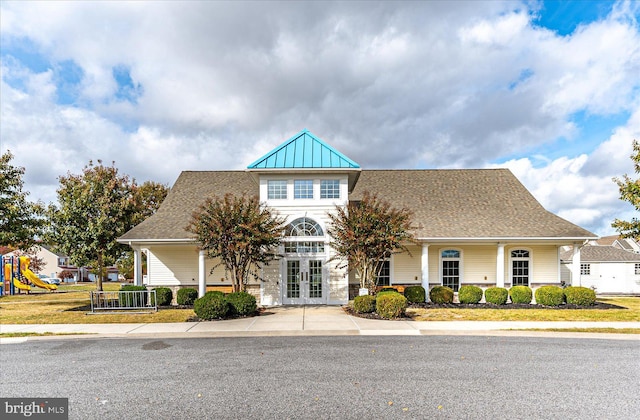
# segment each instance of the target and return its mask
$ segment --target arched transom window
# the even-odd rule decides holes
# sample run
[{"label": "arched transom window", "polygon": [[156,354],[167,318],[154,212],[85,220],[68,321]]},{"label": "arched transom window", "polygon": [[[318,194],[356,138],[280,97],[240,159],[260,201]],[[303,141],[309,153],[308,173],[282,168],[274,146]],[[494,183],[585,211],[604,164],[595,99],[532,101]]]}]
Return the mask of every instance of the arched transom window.
[{"label": "arched transom window", "polygon": [[311,219],[304,217],[295,219],[291,224],[289,224],[286,230],[286,236],[297,237],[301,236],[306,237],[313,237],[324,236],[323,230],[318,223]]},{"label": "arched transom window", "polygon": [[324,233],[322,228],[317,222],[310,218],[302,217],[295,220],[288,225],[286,229],[286,236],[284,244],[286,253],[317,253],[324,252]]}]

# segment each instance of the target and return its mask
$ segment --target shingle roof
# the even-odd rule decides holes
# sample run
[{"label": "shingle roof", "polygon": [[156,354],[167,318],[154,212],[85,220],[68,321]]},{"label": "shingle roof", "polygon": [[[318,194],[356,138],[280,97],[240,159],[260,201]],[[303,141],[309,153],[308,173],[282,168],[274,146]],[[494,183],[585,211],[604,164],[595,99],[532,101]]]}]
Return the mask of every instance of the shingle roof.
[{"label": "shingle roof", "polygon": [[414,212],[415,235],[419,238],[505,238],[511,237],[534,238],[592,238],[596,235],[545,210],[508,169],[469,169],[463,170],[379,170],[363,171],[350,199],[357,200],[365,190],[376,194],[396,207],[406,207]]},{"label": "shingle roof", "polygon": [[[412,211],[416,237],[422,238],[595,238],[594,234],[567,221],[545,210],[508,169],[504,169],[476,170],[377,170],[363,171],[349,200],[359,200],[365,191],[376,194],[396,207],[406,207]],[[222,197],[225,193],[259,195],[258,186],[247,172],[237,171],[216,171],[212,172],[183,172],[178,179],[157,213],[138,225],[121,237],[121,241],[176,239],[187,239],[193,236],[184,230],[193,212],[207,197],[216,196]]]},{"label": "shingle roof", "polygon": [[208,197],[222,197],[227,193],[238,195],[245,193],[251,195],[259,195],[259,186],[254,182],[249,174],[243,171],[184,171],[178,178],[164,201],[156,213],[129,231],[119,238],[122,241],[151,239],[156,240],[167,239],[171,240],[186,239],[194,236],[184,229],[188,224],[192,214]]},{"label": "shingle roof", "polygon": [[[640,262],[640,254],[620,249],[613,246],[599,245],[581,247],[580,254],[580,258],[581,262]],[[570,261],[572,258],[573,252],[572,248],[567,251],[560,252],[560,257],[562,261]]]}]

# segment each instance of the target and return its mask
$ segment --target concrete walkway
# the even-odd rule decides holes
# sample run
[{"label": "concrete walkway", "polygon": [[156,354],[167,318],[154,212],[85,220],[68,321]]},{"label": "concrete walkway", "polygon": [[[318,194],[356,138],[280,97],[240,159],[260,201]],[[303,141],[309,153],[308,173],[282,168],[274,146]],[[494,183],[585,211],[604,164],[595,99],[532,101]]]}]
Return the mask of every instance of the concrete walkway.
[{"label": "concrete walkway", "polygon": [[[487,321],[392,321],[367,319],[348,315],[341,307],[331,306],[286,306],[269,308],[257,317],[218,321],[170,323],[85,324],[24,324],[0,325],[0,333],[36,333],[79,334],[75,337],[96,337],[96,335],[108,337],[142,337],[146,338],[167,337],[214,337],[318,335],[493,335],[516,336],[550,336],[640,340],[640,334],[614,334],[530,331],[536,329],[581,328],[640,328],[640,322],[551,322],[509,321],[505,322]],[[15,338],[0,338],[0,343],[21,342],[33,337],[17,337]],[[61,338],[65,336],[51,336],[51,338]]]}]

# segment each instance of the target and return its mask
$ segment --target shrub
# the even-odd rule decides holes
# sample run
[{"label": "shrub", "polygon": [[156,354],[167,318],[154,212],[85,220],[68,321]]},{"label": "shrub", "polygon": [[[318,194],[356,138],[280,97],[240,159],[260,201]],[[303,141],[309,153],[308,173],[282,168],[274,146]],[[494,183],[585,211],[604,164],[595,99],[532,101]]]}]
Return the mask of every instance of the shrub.
[{"label": "shrub", "polygon": [[479,287],[471,285],[466,285],[460,287],[458,294],[459,299],[460,303],[469,304],[474,304],[478,303],[482,299],[483,293],[482,289]]},{"label": "shrub", "polygon": [[166,287],[158,287],[160,288],[155,288],[156,294],[157,305],[160,306],[166,306],[170,305],[173,298],[173,294],[171,289]]},{"label": "shrub", "polygon": [[255,297],[249,293],[245,292],[234,292],[226,295],[226,299],[230,306],[230,312],[234,314],[241,315],[250,315],[255,313],[257,309],[257,305]]},{"label": "shrub", "polygon": [[535,293],[536,303],[546,306],[560,306],[564,301],[564,292],[562,288],[558,286],[548,285],[550,286],[543,286],[536,289]]},{"label": "shrub", "polygon": [[178,290],[176,300],[178,305],[193,305],[195,300],[198,298],[198,291],[194,289],[190,288],[186,288]]},{"label": "shrub", "polygon": [[533,296],[531,288],[527,286],[514,286],[509,289],[509,295],[511,298],[512,303],[517,304],[522,303],[527,304],[531,303],[532,297]]},{"label": "shrub", "polygon": [[377,295],[384,293],[398,293],[398,291],[394,288],[388,287],[384,287],[386,288],[382,288],[379,292],[378,290]]},{"label": "shrub", "polygon": [[[135,307],[145,306],[148,298],[148,294],[146,293],[141,294],[142,297],[138,294],[119,293],[119,303],[121,307]],[[131,285],[122,285],[120,289],[121,292],[134,291],[145,291],[147,290],[145,286]]]},{"label": "shrub", "polygon": [[443,286],[435,286],[429,291],[429,296],[430,300],[434,303],[453,303],[454,292],[451,288]]},{"label": "shrub", "polygon": [[508,297],[508,293],[507,289],[500,287],[491,287],[485,290],[485,298],[486,302],[491,303],[498,305],[504,305],[507,301]]},{"label": "shrub", "polygon": [[376,312],[382,317],[387,319],[396,318],[404,315],[407,305],[407,300],[401,293],[384,293],[376,297]]},{"label": "shrub", "polygon": [[364,295],[355,297],[353,304],[353,308],[356,313],[371,313],[375,311],[376,296]]},{"label": "shrub", "polygon": [[195,300],[193,310],[200,319],[209,320],[223,318],[229,313],[229,308],[230,306],[222,292],[207,292],[204,296]]},{"label": "shrub", "polygon": [[425,302],[426,297],[426,293],[424,287],[420,286],[407,286],[404,291],[404,295],[407,299],[409,303],[421,303]]},{"label": "shrub", "polygon": [[564,289],[564,294],[566,298],[566,302],[569,304],[573,304],[583,306],[590,306],[595,304],[596,299],[596,295],[595,291],[589,288],[583,287],[576,287],[570,286]]}]

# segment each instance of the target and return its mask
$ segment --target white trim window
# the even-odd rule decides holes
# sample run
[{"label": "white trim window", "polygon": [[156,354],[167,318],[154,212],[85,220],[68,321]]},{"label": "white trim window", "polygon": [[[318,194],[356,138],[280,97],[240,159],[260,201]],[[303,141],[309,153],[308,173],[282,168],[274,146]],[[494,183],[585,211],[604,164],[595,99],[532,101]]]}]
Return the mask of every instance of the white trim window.
[{"label": "white trim window", "polygon": [[580,274],[583,275],[589,275],[591,274],[590,269],[590,264],[588,263],[581,263],[580,266]]},{"label": "white trim window", "polygon": [[511,268],[511,278],[512,286],[516,286],[521,285],[526,286],[530,286],[530,268],[531,266],[530,251],[526,249],[515,249],[510,252]]},{"label": "white trim window", "polygon": [[382,262],[382,266],[380,267],[380,271],[376,278],[376,286],[391,286],[391,261],[387,259]]},{"label": "white trim window", "polygon": [[320,199],[340,199],[340,180],[328,180],[324,179],[320,181]]},{"label": "white trim window", "polygon": [[268,180],[267,185],[267,191],[268,199],[287,199],[287,180]]},{"label": "white trim window", "polygon": [[299,180],[294,180],[294,199],[313,199],[313,180],[309,179],[305,179],[301,180],[297,179]]},{"label": "white trim window", "polygon": [[461,275],[462,271],[461,268],[462,254],[460,250],[456,249],[443,249],[440,254],[441,263],[440,264],[442,285],[450,288],[457,292],[459,289],[461,281]]}]

